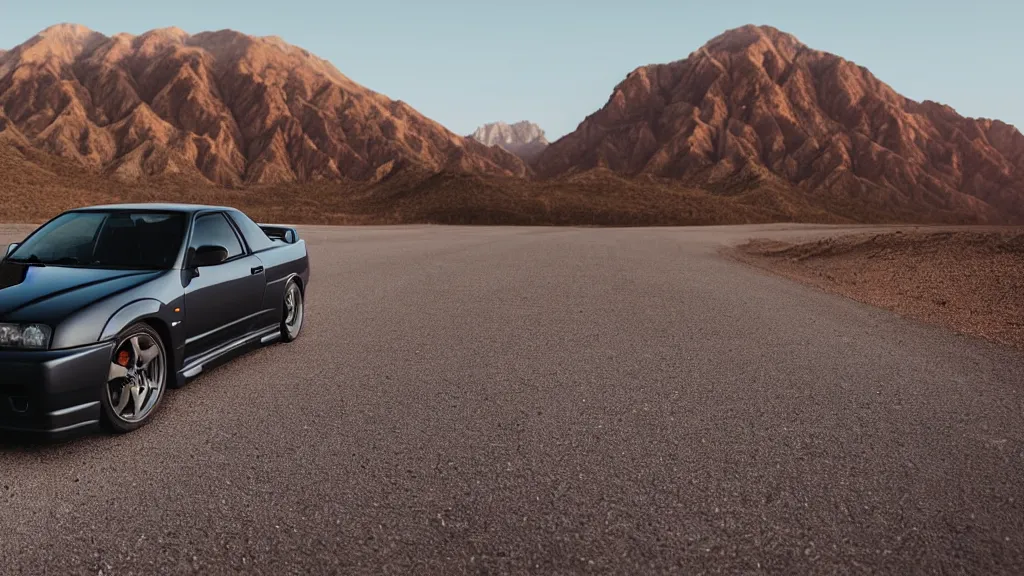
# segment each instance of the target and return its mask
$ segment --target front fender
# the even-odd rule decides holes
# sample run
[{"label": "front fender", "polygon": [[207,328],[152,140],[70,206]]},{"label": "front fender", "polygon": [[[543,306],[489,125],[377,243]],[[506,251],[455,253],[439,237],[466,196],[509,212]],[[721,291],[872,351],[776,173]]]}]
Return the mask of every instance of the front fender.
[{"label": "front fender", "polygon": [[[149,317],[158,315],[163,304],[157,300],[148,298],[131,302],[125,305],[112,315],[105,325],[101,332],[99,339],[101,341],[113,338],[124,329],[132,324],[140,318]],[[166,343],[169,347],[172,343]]]},{"label": "front fender", "polygon": [[184,326],[179,322],[181,314],[172,311],[182,306],[183,295],[177,271],[173,270],[132,288],[107,295],[101,299],[93,301],[54,324],[51,349],[69,349],[112,339],[121,329],[142,318],[156,318],[168,329],[169,342],[165,343],[169,348],[176,346],[176,341],[184,332]]}]

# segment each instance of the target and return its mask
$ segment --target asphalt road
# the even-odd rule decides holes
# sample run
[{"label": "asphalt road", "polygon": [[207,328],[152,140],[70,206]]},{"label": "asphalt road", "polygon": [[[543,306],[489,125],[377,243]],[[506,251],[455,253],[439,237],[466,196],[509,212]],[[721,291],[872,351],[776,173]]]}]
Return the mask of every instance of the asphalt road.
[{"label": "asphalt road", "polygon": [[[927,326],[731,262],[715,253],[720,245],[745,237],[797,235],[779,226],[681,229],[427,228],[304,228],[314,266],[304,333],[294,344],[265,347],[200,376],[182,390],[171,390],[153,423],[128,436],[90,436],[55,446],[0,442],[0,573],[6,574],[607,573],[1023,573],[1024,569],[1024,355],[1011,349]],[[8,226],[0,239],[11,241],[17,234]]]}]

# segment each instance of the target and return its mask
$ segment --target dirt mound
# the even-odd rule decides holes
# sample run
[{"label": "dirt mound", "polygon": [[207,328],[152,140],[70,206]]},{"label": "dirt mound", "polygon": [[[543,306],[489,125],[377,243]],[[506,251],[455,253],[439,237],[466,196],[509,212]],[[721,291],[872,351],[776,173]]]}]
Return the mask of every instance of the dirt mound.
[{"label": "dirt mound", "polygon": [[842,236],[795,244],[773,241],[753,241],[737,248],[741,258],[829,291],[921,320],[951,327],[965,333],[1024,348],[1024,229],[1013,228],[990,231],[909,230],[890,233]]}]

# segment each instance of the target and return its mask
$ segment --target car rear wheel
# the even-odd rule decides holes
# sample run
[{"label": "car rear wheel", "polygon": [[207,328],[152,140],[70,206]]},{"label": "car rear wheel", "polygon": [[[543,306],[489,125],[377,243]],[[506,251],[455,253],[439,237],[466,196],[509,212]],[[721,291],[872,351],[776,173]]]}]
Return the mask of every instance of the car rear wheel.
[{"label": "car rear wheel", "polygon": [[146,323],[135,323],[119,335],[110,364],[108,379],[104,387],[101,401],[105,425],[113,431],[120,433],[132,431],[144,425],[156,410],[166,389],[168,367],[166,350],[158,333]]},{"label": "car rear wheel", "polygon": [[295,280],[290,280],[285,289],[283,312],[281,327],[282,339],[286,342],[291,342],[297,338],[301,329],[304,318],[304,301],[302,291],[298,284]]}]

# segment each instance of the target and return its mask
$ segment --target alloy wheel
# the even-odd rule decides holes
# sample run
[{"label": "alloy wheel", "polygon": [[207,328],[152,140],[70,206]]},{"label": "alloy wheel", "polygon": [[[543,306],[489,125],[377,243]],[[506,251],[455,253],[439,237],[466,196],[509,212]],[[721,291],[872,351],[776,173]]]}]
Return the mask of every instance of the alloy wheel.
[{"label": "alloy wheel", "polygon": [[284,324],[289,336],[294,338],[298,333],[303,321],[304,309],[304,305],[301,291],[297,284],[293,282],[289,284],[286,291],[284,304],[285,312]]},{"label": "alloy wheel", "polygon": [[106,390],[110,406],[115,416],[124,422],[135,423],[142,421],[150,414],[160,398],[166,382],[166,355],[160,343],[151,335],[145,332],[140,332],[127,337],[118,347],[111,362]]}]

